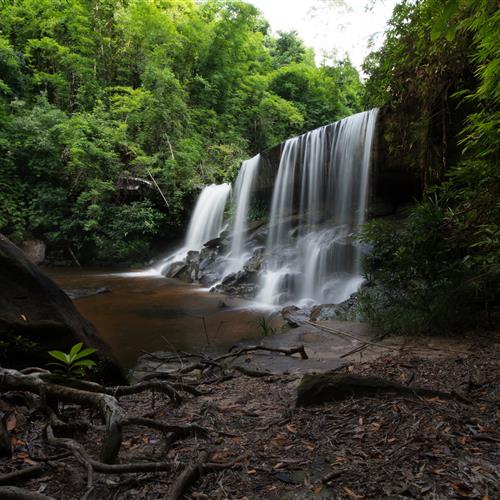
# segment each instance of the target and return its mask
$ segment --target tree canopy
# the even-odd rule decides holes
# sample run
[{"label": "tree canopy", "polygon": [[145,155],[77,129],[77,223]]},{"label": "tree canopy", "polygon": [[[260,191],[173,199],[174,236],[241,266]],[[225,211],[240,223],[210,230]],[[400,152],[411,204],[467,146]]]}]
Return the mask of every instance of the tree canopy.
[{"label": "tree canopy", "polygon": [[[358,74],[347,59],[317,68],[313,53],[294,32],[271,35],[267,21],[253,5],[237,0],[17,0],[0,2],[0,230],[18,242],[28,237],[39,237],[49,243],[50,255],[66,260],[72,252],[84,260],[116,261],[144,258],[153,237],[173,238],[181,229],[187,210],[202,184],[231,180],[242,160],[291,136],[361,110],[361,85]],[[131,191],[127,179],[151,180],[151,175],[165,195],[168,206],[146,181]]]},{"label": "tree canopy", "polygon": [[499,118],[500,13],[494,0],[425,0],[414,2],[403,0],[396,7],[388,28],[385,45],[366,60],[365,69],[369,76],[365,97],[367,103],[384,107],[387,112],[385,138],[400,161],[420,174],[424,191],[422,200],[411,210],[405,224],[374,222],[365,229],[364,239],[373,249],[365,264],[366,271],[376,288],[376,292],[364,291],[364,304],[368,316],[389,331],[455,331],[481,323],[492,323],[491,309],[498,301],[500,293],[500,175],[498,142]]}]

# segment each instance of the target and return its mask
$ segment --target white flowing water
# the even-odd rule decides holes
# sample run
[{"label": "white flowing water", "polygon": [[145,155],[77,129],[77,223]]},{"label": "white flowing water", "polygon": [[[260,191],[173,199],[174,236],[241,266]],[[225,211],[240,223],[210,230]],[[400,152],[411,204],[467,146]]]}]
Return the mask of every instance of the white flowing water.
[{"label": "white flowing water", "polygon": [[[267,306],[291,303],[307,305],[313,303],[338,303],[347,299],[363,282],[360,266],[361,249],[354,236],[365,220],[369,187],[370,165],[377,115],[377,109],[352,116],[288,140],[282,145],[278,170],[272,186],[267,241],[261,229],[253,232],[248,231],[250,210],[258,190],[261,195],[273,180],[267,177],[272,171],[263,168],[268,159],[258,155],[242,163],[234,188],[232,229],[229,240],[225,238],[219,245],[209,246],[206,255],[223,250],[212,260],[204,255],[203,272],[209,267],[211,283],[224,284],[225,277],[245,280],[245,272],[238,274],[248,261],[252,267],[257,261],[258,250],[265,243],[264,260],[257,280],[256,301]],[[185,259],[191,250],[200,251],[206,242],[220,235],[224,225],[224,210],[232,188],[229,184],[211,185],[204,188],[198,199],[191,218],[183,247],[145,273],[165,274],[173,263]],[[263,192],[258,184],[262,180]],[[255,274],[251,274],[250,279],[255,279]]]},{"label": "white flowing water", "polygon": [[[270,249],[286,242],[287,233],[291,227],[291,220],[286,218],[291,214],[291,208],[293,205],[295,173],[295,169],[298,159],[299,148],[297,146],[300,138],[296,137],[286,141],[284,145],[280,161],[280,165],[275,182],[271,204],[270,223],[267,247]],[[288,165],[290,168],[282,168],[282,165]]]},{"label": "white flowing water", "polygon": [[241,268],[248,256],[248,252],[245,248],[246,234],[248,226],[248,218],[252,192],[258,175],[260,160],[259,154],[252,158],[243,162],[234,186],[234,204],[236,208],[234,219],[232,234],[231,250],[228,258],[229,262],[225,273],[233,272]]},{"label": "white flowing water", "polygon": [[360,249],[352,237],[358,227],[364,223],[368,194],[369,170],[377,113],[377,109],[355,115],[289,140],[284,145],[271,202],[270,227],[266,247],[265,269],[260,278],[260,291],[257,296],[258,301],[271,305],[286,302],[310,303],[315,302],[330,302],[337,303],[347,299],[362,283],[360,268]]},{"label": "white flowing water", "polygon": [[231,190],[231,185],[227,183],[218,185],[212,184],[203,189],[198,199],[192,216],[189,224],[184,246],[190,250],[194,250],[199,251],[206,242],[218,236],[222,229],[224,212],[227,200]]},{"label": "white flowing water", "polygon": [[212,239],[218,237],[223,228],[223,224],[224,212],[228,198],[231,192],[231,185],[227,183],[218,185],[214,184],[205,187],[200,194],[198,198],[192,215],[189,224],[184,244],[182,248],[166,257],[157,265],[153,269],[154,274],[164,274],[172,264],[185,258],[188,252],[192,250],[197,251],[201,250],[203,244]]}]

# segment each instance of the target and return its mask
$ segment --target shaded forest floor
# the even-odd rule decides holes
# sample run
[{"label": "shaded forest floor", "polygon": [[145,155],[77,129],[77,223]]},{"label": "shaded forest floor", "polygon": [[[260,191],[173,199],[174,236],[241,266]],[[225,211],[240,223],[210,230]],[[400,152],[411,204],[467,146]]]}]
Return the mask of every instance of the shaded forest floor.
[{"label": "shaded forest floor", "polygon": [[[109,474],[94,473],[92,488],[88,483],[85,469],[72,455],[46,444],[43,438],[44,414],[15,403],[15,398],[0,398],[1,410],[7,414],[7,426],[13,435],[13,457],[0,461],[1,474],[43,463],[46,467],[42,475],[25,483],[24,488],[58,499],[147,499],[168,498],[173,484],[183,472],[208,452],[208,462],[222,465],[203,472],[186,491],[185,498],[208,499],[405,498],[500,498],[500,392],[500,364],[495,344],[490,340],[484,345],[477,344],[470,352],[432,359],[406,354],[388,355],[371,362],[347,364],[341,371],[382,377],[410,386],[460,392],[471,404],[456,401],[385,394],[374,397],[358,397],[310,408],[295,408],[296,389],[300,380],[296,375],[267,376],[257,378],[234,372],[226,377],[199,379],[197,387],[203,394],[187,396],[177,407],[163,394],[144,393],[120,397],[120,403],[129,414],[174,424],[196,424],[208,429],[208,434],[179,440],[169,445],[160,432],[140,427],[127,427],[120,454],[120,462],[154,461],[171,463],[171,470],[159,473]],[[67,420],[84,418],[97,424],[89,430],[71,435],[97,458],[102,437],[95,412],[68,405],[59,414]]]}]

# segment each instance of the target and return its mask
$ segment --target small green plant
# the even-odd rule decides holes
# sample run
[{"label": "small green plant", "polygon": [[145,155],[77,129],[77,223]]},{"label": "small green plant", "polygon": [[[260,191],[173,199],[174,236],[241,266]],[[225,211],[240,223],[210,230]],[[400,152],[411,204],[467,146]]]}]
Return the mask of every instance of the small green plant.
[{"label": "small green plant", "polygon": [[90,368],[96,365],[94,361],[87,358],[97,351],[93,348],[88,348],[82,349],[84,343],[78,343],[72,347],[69,353],[65,353],[57,350],[49,351],[49,355],[56,359],[59,362],[50,363],[49,366],[55,366],[54,372],[70,377],[83,376],[88,368]]},{"label": "small green plant", "polygon": [[261,330],[261,335],[265,337],[268,336],[277,334],[276,330],[264,316],[262,316],[258,321],[258,325]]}]

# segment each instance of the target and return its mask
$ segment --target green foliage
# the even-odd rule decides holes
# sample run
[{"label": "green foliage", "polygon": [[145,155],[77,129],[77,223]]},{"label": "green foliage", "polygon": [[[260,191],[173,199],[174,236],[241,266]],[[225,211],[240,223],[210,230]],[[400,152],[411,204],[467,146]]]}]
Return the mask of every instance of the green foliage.
[{"label": "green foliage", "polygon": [[14,359],[22,358],[28,352],[36,350],[40,347],[38,343],[23,336],[8,332],[3,334],[0,343],[0,360],[8,361]]},{"label": "green foliage", "polygon": [[[500,219],[500,209],[492,200],[482,199],[480,207],[464,202],[462,195],[457,196],[454,178],[450,183],[412,209],[404,222],[371,221],[364,229],[362,240],[371,246],[371,253],[365,258],[364,268],[370,285],[360,293],[360,302],[363,314],[387,332],[410,333],[422,332],[453,333],[488,323],[490,306],[500,294],[500,229],[498,223]],[[472,165],[462,165],[453,175],[462,177],[466,182],[463,189],[469,192],[467,197],[474,197],[475,187],[464,178],[471,174],[474,180],[489,182],[496,180],[497,186],[500,180],[498,172],[492,178],[471,170]]]},{"label": "green foliage", "polygon": [[373,222],[364,229],[363,240],[372,247],[372,254],[365,259],[365,269],[371,285],[360,294],[366,316],[386,330],[409,333],[417,331],[457,331],[491,321],[491,309],[499,299],[500,257],[500,171],[498,164],[499,87],[498,83],[500,14],[493,1],[486,0],[427,0],[417,3],[403,1],[395,9],[384,46],[368,58],[364,66],[370,77],[366,87],[369,102],[389,107],[392,115],[387,122],[386,139],[399,161],[418,169],[428,196],[412,210],[404,224]]},{"label": "green foliage", "polygon": [[[203,185],[233,178],[242,160],[289,137],[359,110],[359,78],[349,62],[317,69],[312,53],[293,32],[269,36],[268,24],[254,6],[239,0],[183,0],[161,1],[139,0],[23,0],[0,3],[2,26],[0,46],[0,230],[17,242],[33,236],[47,241],[49,255],[64,260],[73,252],[82,263],[98,260],[129,261],[146,257],[152,239],[169,237],[182,230],[190,205]],[[168,201],[168,208],[155,189],[145,187],[153,174]],[[126,189],[127,179],[139,179],[143,188],[134,191]],[[289,89],[288,78],[297,88]]]},{"label": "green foliage", "polygon": [[314,67],[314,54],[311,49],[307,49],[295,30],[287,32],[279,31],[277,38],[270,38],[268,42],[272,59],[272,66],[275,69],[294,63],[304,63],[313,67]]},{"label": "green foliage", "polygon": [[57,350],[49,351],[50,356],[57,360],[57,362],[50,363],[49,366],[55,366],[54,372],[70,377],[84,376],[87,370],[97,365],[93,360],[88,358],[97,351],[93,348],[87,348],[83,349],[83,343],[76,343],[71,349],[69,353],[65,353]]},{"label": "green foliage", "polygon": [[263,316],[257,320],[260,329],[261,335],[262,336],[264,337],[272,335],[276,335],[276,330],[271,324],[269,320],[264,316]]}]

